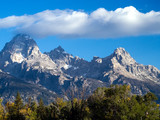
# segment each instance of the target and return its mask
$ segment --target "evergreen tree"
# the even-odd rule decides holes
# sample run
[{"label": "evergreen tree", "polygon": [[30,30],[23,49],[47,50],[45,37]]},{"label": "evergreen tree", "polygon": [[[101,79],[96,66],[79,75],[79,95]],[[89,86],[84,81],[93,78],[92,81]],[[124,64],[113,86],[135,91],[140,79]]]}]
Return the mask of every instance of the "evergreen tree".
[{"label": "evergreen tree", "polygon": [[46,120],[46,111],[42,98],[40,98],[39,105],[37,108],[37,118],[41,120]]},{"label": "evergreen tree", "polygon": [[0,99],[0,120],[3,120],[4,118],[5,113],[4,115],[4,109],[2,105],[2,101],[4,100]]},{"label": "evergreen tree", "polygon": [[[57,100],[49,105],[50,106],[45,106],[42,99],[40,99],[38,107],[37,106],[36,102],[32,102],[30,98],[28,101],[29,102],[24,105],[19,93],[20,92],[18,92],[14,103],[11,103],[7,102],[5,109],[3,108],[2,103],[1,105],[2,101],[0,98],[0,120],[6,120],[4,119],[13,120],[160,120],[160,111],[159,106],[160,105],[155,102],[157,99],[155,95],[151,93],[147,93],[145,96],[135,95],[131,94],[130,90],[131,92],[130,86],[124,85],[122,86],[116,85],[109,88],[102,87],[104,88],[99,88],[87,99],[79,99],[75,98],[69,101],[64,101],[63,98],[57,98]],[[5,115],[4,111],[6,111]]]},{"label": "evergreen tree", "polygon": [[15,101],[15,106],[17,111],[21,111],[19,110],[22,109],[23,107],[23,102],[19,92],[17,92],[17,95]]},{"label": "evergreen tree", "polygon": [[21,109],[23,108],[23,101],[22,100],[19,92],[17,92],[17,95],[14,103],[12,103],[7,106],[8,108],[8,119],[11,120],[25,120],[25,116],[21,113]]}]

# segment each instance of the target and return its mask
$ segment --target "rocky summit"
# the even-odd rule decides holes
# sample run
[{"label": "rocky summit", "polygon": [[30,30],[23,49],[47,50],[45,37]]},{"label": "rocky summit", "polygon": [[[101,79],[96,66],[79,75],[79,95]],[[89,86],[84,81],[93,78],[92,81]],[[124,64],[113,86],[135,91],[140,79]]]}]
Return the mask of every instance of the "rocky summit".
[{"label": "rocky summit", "polygon": [[125,84],[130,85],[133,94],[138,94],[142,95],[148,92],[152,92],[160,98],[160,71],[156,67],[149,65],[143,65],[136,62],[124,48],[117,48],[111,55],[104,58],[94,57],[90,62],[76,56],[75,57],[67,52],[60,46],[54,49],[49,52],[41,53],[36,43],[29,35],[25,34],[17,34],[11,41],[7,43],[0,53],[0,93],[3,99],[13,101],[14,97],[18,90],[22,95],[25,101],[28,97],[32,97],[32,99],[37,100],[42,96],[46,104],[53,100],[58,96],[62,96],[66,99],[70,98],[67,92],[71,90],[77,93],[85,89],[85,94],[88,95],[90,94],[98,87],[106,86],[107,87],[113,84]]}]

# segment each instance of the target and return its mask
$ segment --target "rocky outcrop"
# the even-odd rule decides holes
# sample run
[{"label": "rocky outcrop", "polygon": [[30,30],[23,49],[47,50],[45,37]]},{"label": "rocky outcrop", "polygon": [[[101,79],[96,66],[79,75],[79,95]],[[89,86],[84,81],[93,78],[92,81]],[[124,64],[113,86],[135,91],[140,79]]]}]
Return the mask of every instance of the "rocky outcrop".
[{"label": "rocky outcrop", "polygon": [[[0,53],[0,69],[5,72],[6,72],[12,76],[16,77],[20,83],[24,81],[23,85],[25,84],[29,86],[35,86],[39,85],[43,87],[48,91],[54,92],[60,95],[65,95],[63,91],[72,90],[77,91],[85,89],[85,93],[89,94],[93,92],[97,87],[108,86],[112,84],[126,84],[131,85],[132,93],[137,94],[144,94],[150,91],[154,93],[160,97],[160,94],[156,91],[159,91],[160,85],[160,71],[153,66],[149,65],[143,65],[136,62],[124,48],[117,48],[111,55],[104,58],[97,57],[93,57],[93,59],[89,62],[83,59],[76,56],[76,57],[68,53],[60,46],[49,52],[41,53],[36,43],[29,35],[23,34],[19,34],[13,38],[10,42],[6,44],[4,48]],[[37,88],[37,93],[41,94],[41,89]],[[4,87],[6,90],[11,88]],[[13,81],[11,79],[9,82]],[[35,94],[32,95],[35,96]]]}]

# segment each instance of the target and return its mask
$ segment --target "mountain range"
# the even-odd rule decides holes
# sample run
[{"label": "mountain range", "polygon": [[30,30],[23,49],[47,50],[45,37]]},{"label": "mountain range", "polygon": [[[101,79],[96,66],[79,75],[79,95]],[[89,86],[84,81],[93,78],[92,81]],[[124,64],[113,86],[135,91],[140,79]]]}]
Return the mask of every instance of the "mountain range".
[{"label": "mountain range", "polygon": [[25,101],[30,97],[34,100],[38,101],[41,97],[47,105],[52,101],[54,101],[56,97],[62,97],[66,100],[73,96],[73,92],[75,96],[79,95],[82,91],[86,96],[91,94],[97,87],[107,87],[113,84],[126,84],[131,86],[131,92],[134,94],[138,94],[142,95],[148,92],[153,92],[160,99],[160,71],[156,67],[149,65],[143,65],[136,62],[124,48],[118,48],[110,55],[104,58],[94,57],[90,62],[76,56],[75,57],[67,52],[60,46],[54,49],[49,52],[42,53],[34,40],[29,35],[25,34],[17,34],[11,41],[6,44],[0,53],[0,94],[4,101],[8,100],[13,101],[18,90]]}]

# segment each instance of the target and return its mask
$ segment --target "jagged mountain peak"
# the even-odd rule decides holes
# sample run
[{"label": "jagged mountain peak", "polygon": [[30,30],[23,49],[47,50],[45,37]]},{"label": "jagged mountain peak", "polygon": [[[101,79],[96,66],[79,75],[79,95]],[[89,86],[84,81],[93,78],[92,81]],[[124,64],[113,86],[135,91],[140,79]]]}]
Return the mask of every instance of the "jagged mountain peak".
[{"label": "jagged mountain peak", "polygon": [[7,50],[5,49],[9,50],[13,50],[11,51],[14,52],[18,49],[28,49],[26,48],[37,46],[37,45],[34,39],[32,39],[29,35],[25,34],[16,34],[18,35],[14,36],[12,40],[6,44],[3,50]]},{"label": "jagged mountain peak", "polygon": [[65,50],[59,45],[58,47],[53,50],[59,52],[64,52]]},{"label": "jagged mountain peak", "polygon": [[114,54],[118,55],[122,55],[129,54],[124,48],[120,47],[114,50]]},{"label": "jagged mountain peak", "polygon": [[[0,74],[3,71],[8,73],[16,77],[20,80],[24,81],[21,88],[26,89],[22,86],[29,86],[29,91],[32,90],[35,94],[32,95],[40,94],[41,95],[44,93],[41,88],[37,87],[37,89],[32,85],[28,84],[27,82],[40,86],[45,87],[42,89],[49,89],[51,93],[54,91],[59,94],[63,94],[63,90],[68,90],[72,88],[76,91],[80,89],[85,87],[87,91],[86,93],[90,93],[94,91],[98,87],[104,86],[108,86],[111,84],[127,84],[131,85],[132,91],[137,94],[145,93],[143,92],[148,91],[153,91],[153,88],[159,90],[160,80],[160,71],[156,68],[152,66],[147,66],[137,63],[124,48],[117,48],[110,56],[103,58],[97,57],[95,56],[91,62],[85,60],[76,56],[74,57],[68,53],[60,46],[49,52],[44,54],[41,53],[36,43],[29,35],[25,34],[17,34],[11,41],[5,45],[5,47],[0,54],[0,70]],[[6,86],[6,80],[10,80],[7,84],[12,80],[7,78],[2,81],[2,78],[0,84],[4,85],[8,94],[8,88],[10,88]],[[16,84],[19,85],[16,80],[14,85]],[[28,91],[22,94],[28,94]],[[49,99],[47,96],[43,98]],[[12,89],[15,90],[15,88]]]},{"label": "jagged mountain peak", "polygon": [[49,52],[45,52],[45,54],[49,55],[53,61],[57,59],[62,59],[69,58],[69,57],[73,58],[74,57],[70,54],[66,52],[65,51],[60,45],[58,47],[54,49]]},{"label": "jagged mountain peak", "polygon": [[9,59],[9,62],[13,62],[13,63],[15,62],[20,63],[26,58],[30,55],[33,54],[39,54],[39,49],[36,43],[29,35],[25,34],[17,34],[10,42],[6,43],[5,47],[4,47],[0,53],[0,56],[1,60],[6,62],[6,60],[8,61]]},{"label": "jagged mountain peak", "polygon": [[56,63],[59,67],[60,68],[64,67],[65,68],[69,68],[65,66],[69,66],[69,64],[71,61],[72,58],[73,60],[73,56],[70,54],[66,52],[65,51],[61,46],[58,46],[58,47],[54,49],[49,52],[45,52],[44,54],[48,55],[52,60],[52,61]]},{"label": "jagged mountain peak", "polygon": [[11,44],[15,44],[19,45],[26,44],[26,46],[37,46],[36,42],[35,41],[30,35],[26,34],[18,34],[14,37],[13,38],[10,42]]},{"label": "jagged mountain peak", "polygon": [[69,55],[70,54],[66,53],[64,49],[59,45],[58,47],[54,49],[49,52],[44,52],[44,54],[51,55],[51,56],[55,56],[56,55],[57,56],[58,55],[62,56],[60,57],[67,55],[65,54]]},{"label": "jagged mountain peak", "polygon": [[135,64],[136,62],[131,56],[124,48],[120,47],[121,48],[117,48],[111,56],[113,56],[111,57],[116,59],[116,61],[117,61],[121,64],[126,65],[131,64]]}]

